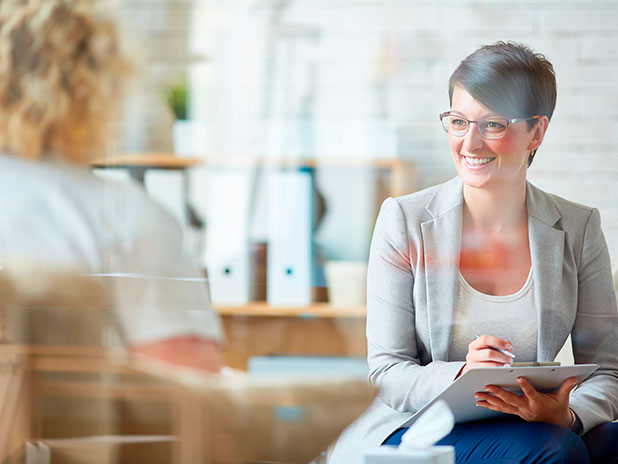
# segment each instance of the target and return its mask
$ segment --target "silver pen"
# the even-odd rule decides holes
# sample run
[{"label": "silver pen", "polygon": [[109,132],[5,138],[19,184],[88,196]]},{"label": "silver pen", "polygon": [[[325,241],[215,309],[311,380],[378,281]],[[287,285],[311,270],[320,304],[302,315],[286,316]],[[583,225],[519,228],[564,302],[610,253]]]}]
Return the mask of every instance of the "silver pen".
[{"label": "silver pen", "polygon": [[[488,346],[489,348],[497,351],[503,354],[512,358],[513,360],[515,357],[516,356],[512,353],[504,349],[497,347],[489,345]],[[475,340],[480,337],[477,335],[476,335],[474,336],[474,340]]]}]

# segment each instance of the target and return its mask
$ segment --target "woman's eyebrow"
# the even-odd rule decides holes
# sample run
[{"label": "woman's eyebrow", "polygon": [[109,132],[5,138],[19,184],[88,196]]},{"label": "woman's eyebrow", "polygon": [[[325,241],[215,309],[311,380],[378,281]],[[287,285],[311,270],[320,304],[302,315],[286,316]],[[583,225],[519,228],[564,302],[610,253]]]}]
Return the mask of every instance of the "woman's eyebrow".
[{"label": "woman's eyebrow", "polygon": [[[490,112],[491,113],[484,114],[479,120],[494,118],[507,119],[500,115],[496,113]],[[453,115],[455,115],[463,117],[467,119],[469,118],[462,112],[451,108],[450,113]]]}]

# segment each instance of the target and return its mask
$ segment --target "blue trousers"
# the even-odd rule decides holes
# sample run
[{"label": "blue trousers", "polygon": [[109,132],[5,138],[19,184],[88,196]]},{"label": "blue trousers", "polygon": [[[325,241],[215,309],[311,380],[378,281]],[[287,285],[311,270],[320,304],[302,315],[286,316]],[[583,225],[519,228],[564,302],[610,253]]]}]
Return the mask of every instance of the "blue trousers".
[{"label": "blue trousers", "polygon": [[[591,430],[580,438],[576,434],[565,428],[545,423],[530,423],[516,419],[490,420],[476,422],[457,424],[451,433],[437,443],[439,445],[454,445],[457,463],[528,464],[536,463],[553,464],[609,464],[618,463],[618,423],[603,424]],[[407,428],[400,428],[394,432],[384,441],[382,445],[398,445]]]}]

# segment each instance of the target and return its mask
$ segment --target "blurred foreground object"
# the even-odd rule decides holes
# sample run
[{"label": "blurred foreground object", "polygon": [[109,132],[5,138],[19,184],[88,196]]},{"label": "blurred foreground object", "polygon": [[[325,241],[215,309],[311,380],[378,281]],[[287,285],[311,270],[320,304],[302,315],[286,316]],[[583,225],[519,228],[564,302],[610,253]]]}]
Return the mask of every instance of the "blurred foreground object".
[{"label": "blurred foreground object", "polygon": [[[111,305],[126,345],[164,360],[211,371],[218,371],[220,366],[218,344],[221,338],[220,324],[212,309],[203,276],[184,252],[182,229],[172,217],[135,185],[120,185],[97,178],[89,170],[88,162],[113,148],[114,122],[124,99],[124,88],[132,67],[109,11],[104,11],[107,2],[51,0],[7,0],[0,2],[0,140],[0,196],[12,199],[0,205],[0,263],[28,261],[49,268],[109,276]],[[72,327],[58,325],[50,319],[51,326],[37,325],[29,339],[36,343],[42,326],[48,343],[54,335],[62,339],[78,335],[86,339],[90,324],[86,319]],[[198,321],[190,314],[194,309],[203,311]],[[36,279],[29,279],[26,286],[37,285]],[[83,318],[95,317],[92,312]]]},{"label": "blurred foreground object", "polygon": [[156,360],[134,365],[144,372],[174,380],[186,390],[185,401],[198,407],[193,408],[187,407],[185,420],[190,419],[196,428],[184,436],[187,462],[241,463],[248,462],[305,463],[315,458],[333,442],[343,430],[365,410],[375,396],[376,390],[365,381],[351,378],[287,378],[276,376],[264,378],[252,378],[240,373],[218,376],[208,375],[167,365],[156,365]]},{"label": "blurred foreground object", "polygon": [[[125,351],[114,334],[115,323],[107,317],[110,301],[104,279],[62,272],[28,272],[24,269],[0,272],[3,337],[0,346],[0,462],[23,462],[27,442],[29,463],[93,462],[111,464],[126,462],[233,463],[255,461],[306,463],[326,449],[346,426],[362,413],[374,397],[374,389],[364,381],[352,379],[284,379],[277,377],[254,379],[241,374],[215,375],[173,365]],[[45,329],[55,327],[51,334]]]}]

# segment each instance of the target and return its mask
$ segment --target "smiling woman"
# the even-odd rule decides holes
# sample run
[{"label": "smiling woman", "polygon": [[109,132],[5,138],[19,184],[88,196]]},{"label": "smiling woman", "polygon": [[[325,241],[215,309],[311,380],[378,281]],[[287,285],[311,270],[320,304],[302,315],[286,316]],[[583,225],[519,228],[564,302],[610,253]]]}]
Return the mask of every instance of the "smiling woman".
[{"label": "smiling woman", "polygon": [[487,386],[486,391],[474,393],[478,406],[505,413],[502,419],[460,424],[438,444],[454,445],[458,462],[578,463],[595,462],[618,462],[618,425],[611,422],[618,417],[618,313],[610,268],[610,261],[597,210],[545,193],[527,181],[527,170],[542,143],[556,104],[556,82],[551,62],[522,44],[500,42],[482,47],[464,59],[449,80],[450,110],[440,115],[458,176],[445,184],[384,202],[374,232],[368,268],[367,318],[368,358],[371,381],[380,387],[380,399],[339,439],[331,463],[358,463],[364,447],[398,443],[405,428],[400,428],[413,414],[470,368],[508,366],[515,354],[517,361],[552,362],[570,334],[576,363],[597,363],[601,367],[574,390],[574,379],[567,379],[555,394],[540,393],[525,379],[518,379],[523,395],[519,396],[495,386]]},{"label": "smiling woman", "polygon": [[[521,120],[527,120],[530,129],[536,125],[535,119],[545,115],[549,123],[555,108],[557,96],[555,73],[552,65],[543,55],[535,53],[525,46],[516,47],[502,42],[494,45],[481,47],[460,64],[449,79],[449,98],[452,106],[456,86],[467,90],[474,99],[501,116]],[[536,151],[530,153],[528,167],[531,163]]]},{"label": "smiling woman", "polygon": [[[548,126],[548,117],[536,115],[524,118],[515,118],[507,119],[491,110],[477,100],[463,87],[457,85],[453,88],[451,110],[448,119],[452,121],[448,131],[451,152],[456,168],[466,185],[499,189],[517,189],[522,194],[528,167],[541,143]],[[531,129],[525,122],[530,122],[534,124]],[[477,119],[469,121],[465,116]],[[473,122],[472,128],[468,121]]]}]

